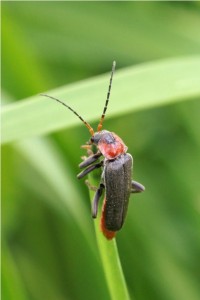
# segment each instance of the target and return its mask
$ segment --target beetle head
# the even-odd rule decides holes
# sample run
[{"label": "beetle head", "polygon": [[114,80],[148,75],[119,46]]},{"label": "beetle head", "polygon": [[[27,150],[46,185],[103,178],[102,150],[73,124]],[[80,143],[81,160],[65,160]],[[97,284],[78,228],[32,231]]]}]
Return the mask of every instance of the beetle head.
[{"label": "beetle head", "polygon": [[102,141],[103,141],[107,143],[108,144],[114,143],[115,140],[112,133],[106,130],[102,130],[102,131],[94,133],[95,134],[91,137],[90,142],[90,143],[95,145],[97,146],[101,140]]},{"label": "beetle head", "polygon": [[124,143],[115,133],[107,131],[108,130],[102,130],[102,131],[94,133],[90,140],[90,144],[92,144],[96,145],[99,150],[106,159],[114,159],[120,155],[126,152],[128,148],[126,146]]}]

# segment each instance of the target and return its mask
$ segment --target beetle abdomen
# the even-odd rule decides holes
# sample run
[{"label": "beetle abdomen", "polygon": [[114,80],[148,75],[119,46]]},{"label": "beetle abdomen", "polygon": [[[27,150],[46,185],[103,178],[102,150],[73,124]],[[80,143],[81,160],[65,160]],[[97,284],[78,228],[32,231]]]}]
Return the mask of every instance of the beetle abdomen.
[{"label": "beetle abdomen", "polygon": [[116,231],[120,230],[124,222],[126,216],[131,189],[132,171],[133,160],[130,154],[125,153],[121,155],[114,160],[107,160],[105,163],[104,176],[104,180],[106,192],[106,200],[104,210],[104,220],[106,229],[112,231]]},{"label": "beetle abdomen", "polygon": [[101,219],[101,221],[100,226],[103,233],[105,237],[109,240],[113,239],[115,237],[116,233],[115,231],[109,230],[106,228],[105,220],[106,204],[106,199],[105,197],[103,204]]}]

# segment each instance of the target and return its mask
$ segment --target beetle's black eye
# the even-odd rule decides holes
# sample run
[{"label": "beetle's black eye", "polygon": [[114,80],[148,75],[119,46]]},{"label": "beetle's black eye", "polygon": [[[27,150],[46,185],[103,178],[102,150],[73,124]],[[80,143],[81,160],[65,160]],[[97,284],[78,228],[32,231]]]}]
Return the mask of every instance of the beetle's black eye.
[{"label": "beetle's black eye", "polygon": [[90,142],[93,143],[94,143],[94,137],[91,137]]}]

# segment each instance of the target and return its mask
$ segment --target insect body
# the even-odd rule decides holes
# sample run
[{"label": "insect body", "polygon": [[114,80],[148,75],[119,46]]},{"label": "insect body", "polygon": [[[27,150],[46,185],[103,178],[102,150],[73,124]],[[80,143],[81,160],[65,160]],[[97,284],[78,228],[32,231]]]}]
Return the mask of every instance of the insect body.
[{"label": "insect body", "polygon": [[[93,218],[96,218],[97,214],[98,203],[105,188],[105,196],[101,220],[101,230],[108,239],[112,239],[115,235],[116,231],[120,230],[123,225],[126,216],[130,194],[144,191],[144,186],[137,182],[132,180],[133,157],[130,154],[126,153],[127,149],[126,145],[123,142],[116,134],[105,130],[98,133],[95,133],[90,142],[96,145],[99,151],[95,154],[90,156],[78,166],[81,168],[85,168],[78,176],[79,180],[96,168],[103,167],[103,169],[101,181],[94,198],[92,210],[92,214]],[[105,158],[99,163],[93,164],[97,160],[102,154]]]},{"label": "insect body", "polygon": [[[90,145],[95,145],[97,148],[97,152],[91,155],[79,164],[80,169],[85,169],[77,176],[79,180],[97,168],[102,168],[103,170],[99,186],[96,190],[93,202],[92,211],[92,217],[96,218],[98,210],[98,204],[105,188],[105,196],[101,219],[101,230],[107,239],[112,239],[118,230],[120,230],[123,225],[126,216],[130,194],[133,193],[138,193],[144,191],[145,189],[143,185],[137,182],[132,180],[133,159],[130,154],[126,153],[128,148],[121,139],[115,133],[105,130],[101,130],[107,107],[109,100],[112,82],[112,79],[116,64],[114,61],[113,64],[110,81],[105,107],[96,132],[93,129],[87,122],[70,107],[63,102],[51,96],[45,95],[46,96],[61,103],[77,115],[90,131],[91,137],[88,143]],[[99,159],[103,156],[102,160]]]}]

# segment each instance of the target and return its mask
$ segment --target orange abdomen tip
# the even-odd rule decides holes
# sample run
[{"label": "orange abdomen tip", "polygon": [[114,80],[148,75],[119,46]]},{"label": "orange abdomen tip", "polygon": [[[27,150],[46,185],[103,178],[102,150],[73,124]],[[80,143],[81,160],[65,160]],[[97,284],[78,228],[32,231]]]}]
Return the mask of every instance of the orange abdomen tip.
[{"label": "orange abdomen tip", "polygon": [[112,240],[115,237],[116,233],[115,231],[111,231],[106,228],[105,219],[105,209],[106,203],[106,199],[105,197],[102,210],[101,221],[100,225],[101,229],[101,230],[103,234],[108,240]]}]

